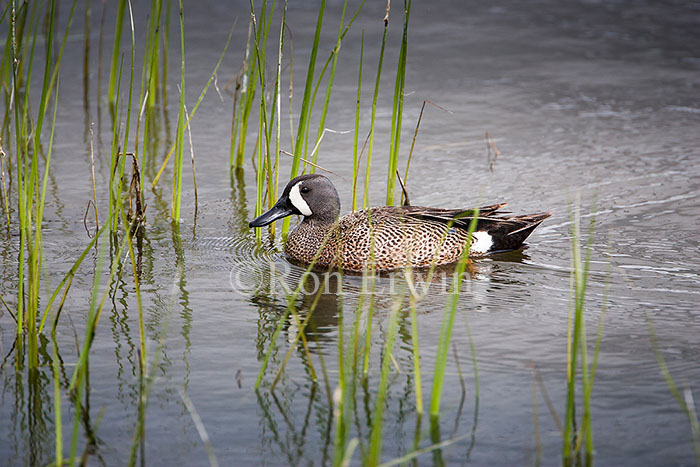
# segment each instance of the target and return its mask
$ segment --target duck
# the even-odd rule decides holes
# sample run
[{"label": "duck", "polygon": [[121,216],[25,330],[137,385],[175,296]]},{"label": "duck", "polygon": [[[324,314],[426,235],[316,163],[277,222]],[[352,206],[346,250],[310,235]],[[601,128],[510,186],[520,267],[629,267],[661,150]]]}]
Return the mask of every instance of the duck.
[{"label": "duck", "polygon": [[[553,213],[547,212],[524,215],[511,215],[501,210],[507,203],[494,204],[474,209],[449,209],[414,206],[380,206],[352,212],[340,217],[340,198],[332,181],[322,174],[305,174],[294,178],[288,182],[276,204],[270,210],[249,222],[250,228],[261,228],[279,219],[293,215],[303,216],[302,220],[288,235],[284,248],[285,254],[294,261],[319,267],[339,267],[344,270],[358,272],[372,268],[377,271],[391,271],[407,267],[418,268],[446,265],[458,261],[462,256],[465,248],[469,245],[468,256],[472,258],[484,257],[495,253],[519,249],[532,231]],[[469,232],[470,224],[476,215],[476,226],[470,238]]]}]

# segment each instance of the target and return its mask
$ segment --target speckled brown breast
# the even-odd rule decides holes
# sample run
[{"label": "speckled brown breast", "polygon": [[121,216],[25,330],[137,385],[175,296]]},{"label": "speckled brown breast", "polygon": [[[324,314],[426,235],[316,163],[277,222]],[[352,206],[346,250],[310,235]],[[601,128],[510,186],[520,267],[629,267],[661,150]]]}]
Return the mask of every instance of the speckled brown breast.
[{"label": "speckled brown breast", "polygon": [[290,233],[285,246],[285,251],[291,258],[309,264],[320,250],[316,264],[320,266],[338,265],[345,270],[361,271],[373,260],[378,270],[390,270],[407,266],[420,267],[429,266],[434,262],[438,265],[454,262],[460,257],[468,237],[467,229],[456,227],[449,227],[443,222],[406,216],[401,208],[381,207],[354,212],[344,216],[333,224],[320,224],[307,219],[301,223]]}]

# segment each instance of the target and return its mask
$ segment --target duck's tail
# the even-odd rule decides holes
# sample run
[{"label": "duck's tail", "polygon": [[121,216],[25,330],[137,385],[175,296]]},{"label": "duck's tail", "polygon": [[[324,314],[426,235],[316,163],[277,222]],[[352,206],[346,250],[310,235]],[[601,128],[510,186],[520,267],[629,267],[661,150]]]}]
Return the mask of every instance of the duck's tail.
[{"label": "duck's tail", "polygon": [[485,219],[480,219],[476,232],[483,232],[490,236],[491,244],[487,253],[501,251],[518,249],[537,226],[552,215],[552,211],[534,214],[513,216],[493,217],[489,217]]}]

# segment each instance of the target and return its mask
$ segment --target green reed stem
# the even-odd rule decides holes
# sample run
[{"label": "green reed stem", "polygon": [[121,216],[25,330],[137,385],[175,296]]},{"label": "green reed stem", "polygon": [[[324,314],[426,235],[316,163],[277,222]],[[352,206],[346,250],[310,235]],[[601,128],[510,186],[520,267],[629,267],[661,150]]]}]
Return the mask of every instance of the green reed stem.
[{"label": "green reed stem", "polygon": [[[582,260],[580,241],[580,217],[577,210],[571,209],[572,239],[572,308],[570,312],[570,323],[567,340],[568,346],[567,399],[564,430],[563,465],[573,465],[582,441],[585,446],[585,465],[592,465],[593,459],[593,443],[590,402],[592,394],[593,379],[589,368],[584,315],[585,294],[587,286],[593,238],[594,220],[592,216],[586,255]],[[577,375],[580,369],[581,375],[583,399],[583,414],[581,426],[578,432],[575,431],[575,422],[576,405],[575,396]],[[580,364],[577,362],[580,354]],[[596,346],[595,353],[599,352]]]},{"label": "green reed stem", "polygon": [[[315,32],[308,65],[304,91],[293,154],[294,154],[290,175],[290,179],[297,176],[303,147],[304,139],[310,116],[310,102],[311,92],[313,84],[316,61],[326,2],[326,0],[321,0],[317,19]],[[290,217],[286,217],[283,222],[282,233],[284,236],[289,228]]]},{"label": "green reed stem", "polygon": [[[118,86],[117,81],[118,73],[120,68],[119,63],[121,39],[127,2],[126,0],[118,0],[114,38],[111,63],[109,83],[108,86],[108,101],[110,105],[110,108],[114,110],[116,106],[116,98],[115,91]],[[113,112],[113,116],[115,116],[117,112]]]},{"label": "green reed stem", "polygon": [[118,214],[121,204],[121,180],[116,175],[122,171],[118,169],[118,164],[123,165],[123,159],[120,158],[119,137],[120,122],[121,118],[119,111],[121,98],[120,94],[121,86],[121,79],[123,68],[123,56],[120,63],[117,87],[116,101],[112,107],[114,115],[113,121],[112,132],[111,160],[110,165],[109,200],[109,213],[110,221],[109,223],[114,233],[118,227],[116,220],[118,219]]},{"label": "green reed stem", "polygon": [[[335,47],[332,52],[332,63],[329,76],[322,110],[317,133],[316,141],[319,141],[324,131],[326,117],[332,91],[334,81],[336,66],[340,49],[343,34],[344,20],[348,1],[345,0],[343,4],[339,28],[337,35]],[[312,161],[315,165],[317,161],[318,153],[316,150],[312,156]],[[314,173],[316,168],[312,165],[310,169],[310,173]],[[363,1],[359,8],[361,8],[365,0]],[[313,106],[314,97],[311,105]]]},{"label": "green reed stem", "polygon": [[468,230],[468,239],[463,249],[453,277],[452,289],[450,295],[450,300],[446,303],[446,307],[442,322],[434,371],[432,392],[431,396],[430,411],[431,418],[437,418],[439,415],[444,378],[449,351],[455,315],[460,295],[461,285],[466,266],[469,261],[469,255],[472,239],[472,235],[477,226],[479,214],[479,209],[473,211]]},{"label": "green reed stem", "polygon": [[[270,194],[273,183],[270,149],[271,128],[267,118],[266,97],[266,80],[265,73],[266,45],[270,27],[272,14],[277,3],[273,1],[272,10],[267,16],[267,1],[263,2],[260,15],[260,24],[263,26],[258,29],[253,2],[250,0],[251,16],[251,22],[255,38],[255,51],[257,71],[260,82],[260,104],[257,149],[258,156],[257,171],[256,202],[255,215],[259,216],[263,210],[263,194],[266,172],[268,176],[268,193]],[[271,207],[274,202],[273,198],[269,196],[267,206]],[[262,234],[261,230],[257,229],[255,233],[258,241]],[[275,111],[274,107],[277,101],[273,100],[272,115]]]},{"label": "green reed stem", "polygon": [[135,42],[134,25],[131,0],[127,0],[129,11],[130,28],[131,36],[131,57],[130,66],[129,91],[127,101],[127,108],[125,120],[125,131],[122,145],[116,156],[119,167],[119,176],[116,181],[117,185],[116,190],[117,203],[114,211],[115,221],[113,224],[116,230],[121,213],[122,207],[122,181],[124,178],[126,155],[126,150],[129,140],[131,116],[134,76],[135,60]]},{"label": "green reed stem", "polygon": [[[331,64],[331,74],[326,89],[326,95],[321,118],[319,124],[318,131],[312,154],[311,167],[310,171],[315,173],[315,165],[317,161],[317,149],[321,142],[324,133],[327,129],[325,127],[325,121],[334,79],[336,63],[342,41],[357,17],[359,13],[364,5],[365,0],[363,0],[353,16],[345,28],[343,30],[344,19],[347,3],[344,4],[340,26],[338,33],[336,44],[323,66],[316,81],[310,102],[310,106],[308,114],[312,114],[318,91],[327,69]],[[310,125],[307,125],[304,138],[304,156],[308,161],[308,144]]]},{"label": "green reed stem", "polygon": [[397,70],[392,115],[392,121],[390,145],[390,155],[387,180],[387,190],[386,205],[393,205],[394,199],[395,184],[400,142],[404,93],[407,45],[408,26],[412,0],[404,1],[404,23],[402,40]]},{"label": "green reed stem", "polygon": [[[25,126],[21,134],[17,136],[17,142],[22,141],[22,147],[17,148],[17,155],[21,157],[21,164],[18,159],[17,168],[22,168],[23,172],[18,174],[18,179],[21,183],[19,190],[23,198],[22,207],[25,211],[23,221],[20,222],[20,236],[25,238],[23,243],[27,249],[27,294],[26,309],[19,307],[18,316],[24,315],[25,328],[27,335],[28,358],[30,368],[36,368],[38,364],[38,347],[36,330],[35,326],[38,302],[38,282],[40,278],[40,270],[41,262],[35,249],[40,246],[40,236],[41,224],[36,224],[33,220],[34,204],[37,196],[36,187],[38,179],[39,137],[36,133],[32,139],[29,131],[26,127],[31,120],[29,108],[29,92],[24,97],[22,112],[22,122]],[[53,2],[48,13],[48,31],[47,52],[39,113],[35,127],[40,127],[43,120],[48,83],[51,60],[52,42],[54,22],[54,6]],[[32,39],[32,47],[27,72],[26,83],[31,83],[31,74],[38,29],[35,24]],[[29,141],[31,137],[33,145],[33,154],[29,162]],[[25,269],[21,251],[20,258],[20,268]],[[37,22],[40,15],[36,14]]]},{"label": "green reed stem", "polygon": [[[281,83],[282,59],[284,47],[286,21],[287,13],[287,0],[284,3],[283,15],[280,27],[277,67],[275,77],[275,87],[273,95],[276,103],[272,106],[275,116],[275,127],[276,131],[275,138],[275,155],[274,178],[268,185],[270,208],[274,204],[278,196],[279,174],[279,162],[281,131]],[[270,227],[273,229],[274,224]]]},{"label": "green reed stem", "polygon": [[364,50],[364,29],[361,36],[361,44],[357,91],[354,134],[353,155],[353,163],[352,206],[353,211],[357,211],[357,181],[359,174],[358,143],[360,110],[361,97],[362,77],[363,58]]},{"label": "green reed stem", "polygon": [[[38,368],[38,328],[37,324],[43,252],[42,231],[43,216],[53,143],[57,109],[58,77],[62,56],[75,9],[75,0],[72,6],[63,38],[55,63],[53,63],[54,33],[56,18],[55,2],[51,1],[46,12],[46,50],[40,99],[36,120],[33,125],[29,104],[31,91],[30,85],[42,9],[34,3],[29,21],[29,29],[26,28],[27,3],[20,9],[19,24],[15,2],[13,2],[10,20],[10,43],[6,45],[12,65],[11,83],[15,129],[15,152],[18,190],[18,208],[20,243],[18,275],[17,334],[16,348],[19,355],[23,355],[22,333],[26,330],[29,367],[33,369]],[[50,137],[43,168],[43,180],[39,175],[39,160],[41,156],[41,134],[51,97],[54,96],[54,107],[50,130]],[[24,45],[24,34],[32,38],[29,50]],[[21,365],[22,359],[18,357],[17,364]],[[19,88],[24,81],[24,89]]]},{"label": "green reed stem", "polygon": [[[149,19],[148,32],[145,43],[139,98],[140,103],[135,138],[134,156],[139,162],[139,136],[142,119],[144,117],[143,128],[144,147],[149,143],[149,130],[152,124],[153,110],[157,102],[158,70],[158,56],[160,48],[159,40],[161,27],[160,27],[162,12],[162,0],[152,0],[151,7],[152,14]],[[145,149],[139,163],[141,167],[146,167],[146,152]],[[143,190],[143,179],[139,178],[141,193]]]},{"label": "green reed stem", "polygon": [[57,318],[53,325],[51,334],[52,340],[52,369],[54,396],[54,425],[55,447],[55,466],[60,467],[63,465],[63,439],[61,399],[59,361],[58,348],[56,338],[56,332]]},{"label": "green reed stem", "polygon": [[375,85],[372,103],[372,109],[370,123],[369,139],[364,184],[363,209],[368,208],[369,198],[369,184],[371,164],[373,146],[376,109],[381,76],[383,66],[383,62],[389,19],[390,0],[387,0],[386,14],[384,20],[384,27],[376,76]]},{"label": "green reed stem", "polygon": [[250,64],[250,60],[257,60],[257,57],[250,57],[251,42],[256,40],[252,33],[253,29],[253,24],[251,20],[249,27],[248,41],[244,61],[244,70],[243,83],[240,95],[245,97],[243,100],[243,105],[240,109],[235,121],[234,128],[238,127],[238,143],[236,149],[236,168],[242,168],[245,154],[245,145],[247,133],[247,128],[250,114],[257,87],[257,67]]},{"label": "green reed stem", "polygon": [[161,97],[162,106],[165,113],[167,106],[167,101],[168,65],[170,29],[171,17],[171,0],[166,0],[166,11],[164,25],[164,30],[162,38],[163,44],[162,64],[161,87],[162,99]]},{"label": "green reed stem", "polygon": [[39,334],[43,331],[44,326],[52,305],[58,296],[63,287],[66,286],[65,293],[66,293],[79,267],[87,255],[92,249],[100,236],[104,233],[108,226],[106,222],[97,232],[90,242],[87,245],[81,254],[56,288],[51,296],[43,313],[39,328]]},{"label": "green reed stem", "polygon": [[[80,423],[82,419],[82,405],[81,401],[87,384],[87,369],[89,353],[100,316],[109,292],[109,286],[112,282],[115,271],[121,260],[121,253],[124,241],[120,246],[111,266],[106,288],[98,305],[100,282],[108,242],[102,242],[96,263],[86,325],[85,338],[78,360],[69,384],[69,392],[73,395],[75,410],[69,460],[69,465],[73,467],[77,454],[78,438]],[[109,225],[112,221],[111,216],[106,225],[107,230],[112,230]],[[66,288],[66,293],[72,282],[72,277]],[[97,234],[94,240],[99,236]]]},{"label": "green reed stem", "polygon": [[172,221],[179,222],[181,207],[181,199],[184,144],[184,133],[186,125],[184,113],[185,103],[185,46],[184,17],[183,13],[182,0],[179,0],[180,39],[181,51],[181,65],[180,94],[178,108],[178,117],[175,146],[176,147],[175,156],[175,164],[173,180],[173,187],[171,217]]},{"label": "green reed stem", "polygon": [[295,307],[292,307],[291,312],[298,330],[295,335],[293,341],[289,343],[289,348],[270,386],[270,390],[272,391],[282,376],[287,364],[293,353],[299,340],[301,340],[304,350],[309,357],[309,369],[313,379],[315,382],[316,378],[314,369],[311,363],[310,354],[306,337],[305,330],[315,310],[322,295],[322,290],[319,290],[313,300],[303,321],[301,319]]}]

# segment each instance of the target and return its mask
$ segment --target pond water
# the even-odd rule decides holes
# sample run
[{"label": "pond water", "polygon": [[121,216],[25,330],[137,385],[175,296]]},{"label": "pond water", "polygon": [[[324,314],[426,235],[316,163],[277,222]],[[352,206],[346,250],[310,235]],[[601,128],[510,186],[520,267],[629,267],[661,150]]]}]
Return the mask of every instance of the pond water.
[{"label": "pond water", "polygon": [[[414,2],[410,19],[401,168],[405,163],[421,105],[427,99],[452,112],[426,106],[406,183],[414,206],[464,207],[506,201],[515,214],[552,210],[555,214],[533,233],[526,250],[478,260],[463,286],[448,360],[438,437],[452,444],[418,458],[419,464],[552,465],[561,463],[562,439],[536,378],[538,374],[560,419],[565,411],[570,282],[571,204],[578,204],[584,228],[596,218],[585,316],[591,349],[600,319],[604,319],[592,404],[595,461],[601,465],[691,465],[696,461],[690,422],[671,392],[656,359],[661,355],[681,392],[700,397],[700,105],[700,7],[690,2]],[[285,260],[276,241],[259,246],[247,224],[255,209],[255,173],[249,161],[235,177],[227,172],[233,99],[223,88],[239,68],[247,33],[247,2],[189,2],[185,4],[187,104],[192,107],[216,63],[235,17],[239,21],[218,76],[223,102],[211,88],[191,124],[200,200],[195,221],[193,186],[188,175],[183,192],[184,208],[179,231],[169,224],[170,167],[156,190],[146,192],[148,221],[139,254],[149,365],[153,378],[147,406],[143,453],[146,465],[207,465],[207,451],[184,400],[191,400],[220,465],[320,465],[333,459],[332,392],[337,384],[339,322],[353,323],[363,278],[343,277],[343,295],[332,289],[322,295],[305,330],[312,361],[295,341],[299,328],[293,320],[283,327],[259,393],[254,383],[286,303],[283,292],[262,287],[271,267],[293,283],[304,270]],[[88,125],[94,124],[98,207],[105,208],[112,125],[102,96],[101,122],[97,114],[97,46],[101,5],[93,3],[90,100],[84,107],[82,81],[67,72],[82,67],[82,15],[77,15],[64,59],[51,178],[44,225],[45,294],[57,285],[89,241],[82,222],[91,194]],[[128,463],[138,412],[138,329],[135,290],[128,263],[123,263],[99,323],[90,358],[88,425],[95,435],[92,464],[117,465]],[[51,344],[46,341],[38,379],[14,370],[14,320],[0,307],[0,351],[8,357],[0,373],[0,457],[8,465],[39,465],[54,460]],[[343,133],[326,134],[317,162],[330,171],[346,213],[351,201],[353,131],[361,30],[365,30],[361,134],[367,135],[385,4],[367,3],[343,43],[326,127]],[[389,461],[412,451],[416,431],[411,322],[405,303],[401,311],[385,414],[382,461]],[[368,324],[373,330],[368,385],[358,387],[356,435],[364,440],[352,459],[359,464],[369,431],[392,295],[406,288],[403,278],[382,277],[378,281],[374,316]],[[395,67],[402,32],[399,2],[393,5],[378,109],[370,194],[371,205],[383,205]],[[98,252],[93,251],[75,279],[56,332],[66,377],[70,377],[77,359],[75,336],[82,342]],[[425,402],[429,398],[438,339],[448,294],[438,281],[419,304],[417,318]],[[299,104],[318,5],[314,1],[290,4],[288,21],[294,45],[295,106]],[[17,236],[2,234],[2,295],[12,306],[17,286]],[[343,3],[333,0],[327,8],[320,57],[324,61],[333,44]],[[163,143],[143,177],[151,181],[168,145]],[[485,132],[493,136],[500,154],[490,169]],[[142,44],[146,10],[136,6],[137,44]],[[64,390],[65,439],[69,439],[73,412]],[[294,349],[274,392],[269,388],[291,345]],[[425,420],[418,432],[420,448],[434,443]],[[104,44],[111,44],[114,12],[107,8]],[[308,317],[313,295],[299,300],[300,316]],[[178,73],[173,64],[169,93],[176,100]],[[174,19],[171,60],[177,61],[177,23]],[[281,181],[289,174],[290,160],[282,156]],[[287,127],[283,128],[283,149],[291,151]],[[176,115],[170,115],[172,141]]]}]

